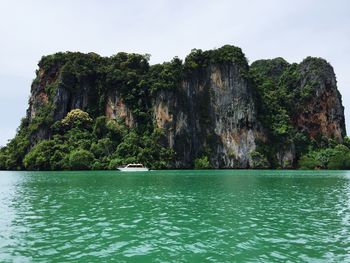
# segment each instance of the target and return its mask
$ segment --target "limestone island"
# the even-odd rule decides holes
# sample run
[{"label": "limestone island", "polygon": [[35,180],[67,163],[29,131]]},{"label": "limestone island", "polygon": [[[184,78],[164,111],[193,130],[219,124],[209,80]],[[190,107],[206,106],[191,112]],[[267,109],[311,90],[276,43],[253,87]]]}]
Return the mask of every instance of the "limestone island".
[{"label": "limestone island", "polygon": [[290,64],[282,58],[255,61],[250,65],[241,49],[230,44],[220,48],[206,51],[194,48],[184,61],[176,57],[172,61],[153,65],[149,64],[150,55],[119,53],[110,57],[103,57],[93,53],[63,52],[41,57],[32,85],[27,114],[22,120],[15,137],[4,147],[0,149],[0,170],[60,170],[93,169],[98,170],[113,169],[129,163],[141,163],[152,169],[224,168],[283,169],[305,168],[310,169],[350,169],[350,140],[346,137],[344,109],[332,66],[322,58],[307,57],[300,63]]}]

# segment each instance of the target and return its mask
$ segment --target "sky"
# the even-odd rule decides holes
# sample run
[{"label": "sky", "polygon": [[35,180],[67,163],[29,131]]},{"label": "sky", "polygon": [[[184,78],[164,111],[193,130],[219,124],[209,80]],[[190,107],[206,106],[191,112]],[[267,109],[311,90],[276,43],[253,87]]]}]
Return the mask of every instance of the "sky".
[{"label": "sky", "polygon": [[36,0],[0,0],[0,146],[6,144],[9,139],[13,138],[20,121],[26,114],[31,83],[34,78],[38,62],[42,56],[62,51],[94,52],[104,56],[109,56],[122,51],[146,54],[151,54],[151,64],[168,61],[177,56],[183,59],[193,48],[199,48],[204,50],[216,48],[229,44],[241,47],[250,63],[260,59],[283,57],[289,62],[300,62],[307,56],[323,57],[334,67],[345,110],[347,130],[350,130],[350,0],[248,0],[244,1],[224,0],[149,0],[145,1],[135,0],[62,0],[58,1]]}]

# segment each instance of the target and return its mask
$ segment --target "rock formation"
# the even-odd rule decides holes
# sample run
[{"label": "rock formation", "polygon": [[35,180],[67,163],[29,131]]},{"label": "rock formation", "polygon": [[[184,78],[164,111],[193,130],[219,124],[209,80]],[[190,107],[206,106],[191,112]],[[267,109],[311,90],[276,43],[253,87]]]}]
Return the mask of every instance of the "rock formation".
[{"label": "rock formation", "polygon": [[[167,167],[180,168],[191,168],[196,158],[208,155],[212,168],[252,168],[257,167],[252,157],[254,152],[268,153],[260,150],[261,145],[269,146],[277,140],[284,141],[278,149],[270,152],[270,160],[274,159],[280,167],[291,168],[295,166],[298,144],[290,134],[290,130],[305,134],[311,140],[323,136],[341,142],[345,134],[344,110],[332,66],[322,59],[309,58],[297,65],[290,65],[282,59],[256,61],[250,68],[241,50],[232,46],[225,46],[220,49],[204,52],[196,50],[187,57],[184,64],[177,61],[181,74],[172,80],[172,71],[165,71],[174,64],[164,64],[161,73],[152,73],[156,66],[149,66],[147,60],[140,55],[132,54],[131,59],[125,52],[110,58],[104,58],[92,53],[87,54],[75,53],[61,53],[43,58],[39,65],[36,78],[32,83],[27,119],[29,124],[41,116],[48,122],[38,124],[37,130],[30,135],[31,147],[40,141],[51,137],[51,125],[55,122],[63,119],[70,110],[78,108],[88,112],[94,118],[104,115],[108,118],[123,121],[127,127],[132,128],[148,122],[164,131],[164,145],[174,150],[174,159]],[[269,109],[263,100],[276,90],[280,91],[274,96],[279,96],[279,106],[286,114],[288,132],[284,132],[283,128],[274,117],[282,114]],[[283,99],[282,91],[292,95],[292,106],[283,106]],[[298,76],[292,80],[288,79],[291,67]],[[154,84],[154,78],[162,84]],[[139,59],[135,65],[135,57]]]}]

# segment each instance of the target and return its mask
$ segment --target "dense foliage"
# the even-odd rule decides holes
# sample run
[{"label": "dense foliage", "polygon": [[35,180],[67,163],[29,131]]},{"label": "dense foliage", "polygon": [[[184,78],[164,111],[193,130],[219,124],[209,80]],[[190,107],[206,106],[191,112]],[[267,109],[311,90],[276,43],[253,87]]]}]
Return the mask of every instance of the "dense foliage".
[{"label": "dense foliage", "polygon": [[[267,158],[272,167],[291,166],[295,164],[282,164],[277,160],[278,152],[289,148],[294,147],[297,154],[297,158],[311,150],[327,147],[333,143],[332,138],[325,138],[320,135],[316,138],[311,139],[304,131],[297,129],[293,122],[293,117],[301,111],[310,98],[314,95],[316,86],[321,85],[315,81],[315,76],[318,76],[324,72],[328,62],[322,59],[309,57],[299,64],[290,64],[282,58],[278,58],[269,60],[260,60],[253,63],[250,68],[250,73],[256,88],[259,103],[259,118],[264,127],[268,130],[271,144],[261,144],[258,148],[258,152]],[[307,71],[303,68],[307,66]]]},{"label": "dense foliage", "polygon": [[97,118],[93,121],[87,113],[75,108],[63,119],[57,122],[53,126],[53,133],[50,139],[41,141],[32,148],[25,156],[23,162],[25,168],[31,170],[91,169],[113,169],[126,163],[137,162],[143,163],[153,168],[165,168],[172,156],[172,152],[158,143],[162,135],[162,131],[156,129],[150,134],[144,133],[141,138],[136,130],[131,130],[113,120],[108,120],[103,116]]},{"label": "dense foliage", "polygon": [[190,72],[197,71],[201,69],[204,69],[210,65],[217,64],[222,65],[226,63],[234,63],[237,65],[240,72],[243,75],[247,74],[249,68],[247,60],[244,54],[240,48],[234,46],[226,45],[220,48],[212,50],[203,51],[200,49],[193,49],[190,54],[186,57],[184,67],[185,72]]},{"label": "dense foliage", "polygon": [[209,160],[207,156],[203,156],[203,157],[195,159],[195,165],[194,163],[195,169],[208,169],[210,168],[210,164]]},{"label": "dense foliage", "polygon": [[348,146],[341,144],[332,148],[328,148],[311,151],[301,157],[299,161],[299,167],[302,169],[350,169],[350,150]]},{"label": "dense foliage", "polygon": [[255,151],[250,154],[253,164],[253,166],[258,169],[265,169],[270,167],[270,165],[266,157],[261,153],[257,151]]}]

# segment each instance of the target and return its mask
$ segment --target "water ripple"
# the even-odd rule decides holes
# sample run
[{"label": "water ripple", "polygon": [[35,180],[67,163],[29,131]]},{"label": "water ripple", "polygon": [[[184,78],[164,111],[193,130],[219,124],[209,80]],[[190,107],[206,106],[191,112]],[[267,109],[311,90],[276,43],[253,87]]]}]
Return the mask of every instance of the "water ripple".
[{"label": "water ripple", "polygon": [[339,172],[318,172],[310,173],[271,171],[160,171],[142,175],[109,172],[45,173],[0,173],[0,262],[7,262],[114,262],[350,262],[350,174]]}]

